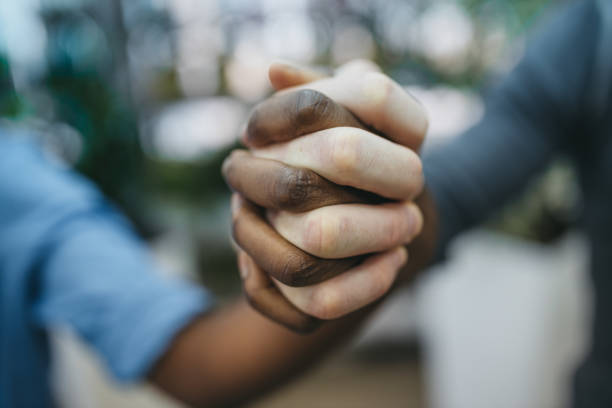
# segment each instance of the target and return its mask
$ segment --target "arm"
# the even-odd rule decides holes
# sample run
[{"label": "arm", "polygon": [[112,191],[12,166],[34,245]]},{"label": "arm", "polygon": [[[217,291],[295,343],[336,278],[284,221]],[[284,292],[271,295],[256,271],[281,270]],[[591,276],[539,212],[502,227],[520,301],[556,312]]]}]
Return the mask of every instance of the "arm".
[{"label": "arm", "polygon": [[[268,226],[261,211],[251,217],[237,216],[234,221],[234,236],[237,242],[275,281],[268,292],[278,289],[302,312],[324,319],[332,319],[359,308],[383,295],[390,287],[396,275],[382,274],[379,265],[387,263],[383,258],[396,252],[397,247],[413,240],[423,225],[423,216],[411,200],[420,193],[422,186],[421,164],[415,152],[406,146],[418,147],[423,139],[427,121],[421,106],[395,83],[377,72],[372,72],[371,64],[357,63],[343,67],[343,74],[290,90],[284,90],[258,106],[251,118],[244,140],[251,146],[258,146],[252,153],[236,152],[226,160],[223,170],[227,181],[234,190],[261,207],[273,210],[267,212]],[[273,319],[293,328],[300,327],[288,313],[278,313],[290,307],[277,296],[263,300],[245,284],[245,290],[257,309]],[[309,76],[283,65],[271,67],[270,76],[274,85],[279,88],[278,83],[296,85]],[[270,229],[275,240],[264,240],[248,231]],[[365,122],[359,121],[345,108],[325,95],[340,99],[355,113],[361,112]],[[292,276],[305,277],[323,283],[307,286]],[[371,133],[374,127],[385,133],[393,142]],[[341,265],[340,261],[350,261],[352,256],[362,263]],[[247,221],[256,222],[259,228],[248,227]]]},{"label": "arm", "polygon": [[423,158],[427,185],[432,193],[440,220],[438,234],[437,252],[439,257],[451,239],[461,232],[479,223],[517,194],[533,176],[544,169],[555,154],[564,153],[577,157],[589,142],[589,84],[598,40],[599,18],[595,1],[573,2],[551,19],[529,43],[524,57],[509,75],[488,97],[484,116],[478,124],[446,145],[426,153]]},{"label": "arm", "polygon": [[371,307],[323,326],[313,334],[305,335],[296,334],[278,325],[257,313],[244,300],[196,320],[177,336],[172,345],[154,368],[149,377],[153,383],[170,394],[193,406],[237,406],[269,390],[280,386],[289,381],[296,375],[320,361],[325,355],[350,338],[372,312]]},{"label": "arm", "polygon": [[[482,220],[519,190],[532,175],[544,167],[553,153],[572,146],[577,154],[575,135],[585,130],[586,93],[597,35],[598,19],[595,2],[590,1],[573,4],[548,26],[529,48],[524,59],[490,99],[484,119],[475,127],[449,145],[426,155],[424,161],[426,184],[423,194],[416,199],[425,220],[422,233],[408,245],[411,257],[399,280],[407,280],[441,254],[449,240],[456,234]],[[246,140],[252,147],[295,138],[307,133],[335,126],[357,126],[343,115],[336,114],[335,103],[342,105],[373,130],[397,143],[418,149],[423,132],[423,115],[414,114],[420,110],[399,91],[393,82],[378,75],[361,72],[356,76],[339,74],[332,78],[321,79],[307,70],[280,65],[271,67],[270,77],[275,88],[312,89],[323,93],[335,102],[312,103],[306,132],[294,131],[304,128],[301,115],[291,118],[292,104],[287,102],[284,110],[278,108],[279,103],[269,103],[283,120],[273,122],[272,131],[283,136],[267,135],[257,126],[249,126]],[[270,157],[282,162],[300,166],[302,173],[310,170],[329,177],[310,163],[281,154]],[[275,200],[248,193],[249,189],[229,179],[230,184],[251,199],[268,208],[274,208]],[[325,200],[315,193],[314,201],[335,203],[331,196],[339,197],[340,193],[326,189]],[[299,247],[299,232],[285,238]],[[291,173],[284,169],[276,179],[289,179]],[[278,198],[294,195],[275,192]],[[307,196],[306,203],[314,199]],[[251,120],[258,120],[257,114]]]},{"label": "arm", "polygon": [[[409,245],[412,260],[406,270],[418,271],[430,261],[434,247],[442,248],[452,236],[478,222],[517,192],[532,175],[541,169],[555,152],[571,146],[574,135],[582,130],[579,119],[582,109],[592,51],[588,45],[594,43],[596,27],[591,1],[574,5],[543,34],[528,51],[525,58],[505,83],[496,91],[489,104],[483,121],[452,144],[425,157],[428,189],[417,200],[425,217],[425,228],[421,236]],[[326,335],[335,328],[330,324],[310,339]],[[441,236],[437,238],[436,220],[440,216]],[[329,194],[326,199],[331,201]]]},{"label": "arm", "polygon": [[[370,308],[328,325],[313,335],[300,336],[270,322],[253,312],[243,300],[209,313],[210,297],[203,289],[160,277],[145,247],[134,236],[126,222],[107,204],[92,185],[69,171],[53,165],[35,148],[22,141],[0,139],[3,160],[0,164],[0,217],[3,227],[0,231],[0,262],[5,272],[17,272],[10,266],[21,259],[28,260],[18,271],[36,291],[23,293],[13,303],[27,305],[27,312],[15,317],[32,338],[38,330],[61,326],[68,327],[95,349],[117,379],[126,383],[149,377],[150,381],[176,398],[194,406],[227,406],[242,402],[288,380],[293,375],[311,365],[353,333],[371,312]],[[38,351],[27,348],[19,337],[10,337],[11,350],[1,350],[16,355],[23,352],[24,362]],[[254,276],[261,272],[256,266],[242,263]],[[30,373],[24,372],[21,381],[26,381]],[[3,294],[11,288],[3,283]]]}]

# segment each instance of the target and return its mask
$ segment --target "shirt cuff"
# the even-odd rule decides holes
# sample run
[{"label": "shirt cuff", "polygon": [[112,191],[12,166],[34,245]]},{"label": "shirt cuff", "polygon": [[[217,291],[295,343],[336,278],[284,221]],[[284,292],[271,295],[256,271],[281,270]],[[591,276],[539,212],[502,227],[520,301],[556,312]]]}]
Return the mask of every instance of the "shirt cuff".
[{"label": "shirt cuff", "polygon": [[111,370],[118,381],[127,383],[139,381],[145,377],[170,346],[176,336],[199,315],[204,313],[211,308],[213,303],[212,298],[204,289],[184,284],[181,289],[176,291],[157,302],[143,315],[138,324],[130,329],[123,345],[123,351],[108,363]]}]

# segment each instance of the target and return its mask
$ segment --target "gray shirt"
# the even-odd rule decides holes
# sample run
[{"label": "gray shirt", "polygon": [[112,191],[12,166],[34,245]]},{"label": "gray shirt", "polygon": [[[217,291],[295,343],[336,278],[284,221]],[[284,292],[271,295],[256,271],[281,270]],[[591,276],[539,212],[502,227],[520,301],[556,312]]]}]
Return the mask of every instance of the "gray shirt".
[{"label": "gray shirt", "polygon": [[449,144],[427,154],[424,159],[426,178],[440,213],[440,253],[455,235],[480,222],[519,192],[533,176],[545,168],[553,157],[562,154],[571,158],[576,166],[584,199],[584,211],[580,223],[590,241],[592,249],[591,271],[595,289],[595,311],[592,349],[576,374],[574,384],[574,407],[612,407],[612,1],[585,0],[571,3],[546,24],[531,41],[524,57],[514,70],[490,95],[483,120]]}]

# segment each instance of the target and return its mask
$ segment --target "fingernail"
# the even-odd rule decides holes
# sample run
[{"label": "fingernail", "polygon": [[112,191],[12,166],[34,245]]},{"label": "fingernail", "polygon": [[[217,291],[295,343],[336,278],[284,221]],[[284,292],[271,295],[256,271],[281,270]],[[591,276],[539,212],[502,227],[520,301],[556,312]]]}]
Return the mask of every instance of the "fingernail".
[{"label": "fingernail", "polygon": [[229,156],[225,158],[222,165],[221,172],[224,177],[227,176],[231,160],[231,156]]},{"label": "fingernail", "polygon": [[412,202],[406,203],[406,206],[408,211],[408,215],[410,224],[409,230],[411,231],[409,235],[411,239],[418,235],[421,231],[423,226],[423,216],[418,206]]},{"label": "fingernail", "polygon": [[239,210],[240,206],[240,198],[238,194],[232,194],[231,199],[230,206],[232,214],[234,214]]},{"label": "fingernail", "polygon": [[239,133],[239,140],[243,145],[248,146],[248,123],[244,123],[241,128],[240,132]]},{"label": "fingernail", "polygon": [[396,263],[397,267],[401,267],[401,266],[405,265],[408,259],[408,253],[406,248],[404,247],[399,247],[396,253]]},{"label": "fingernail", "polygon": [[249,267],[249,263],[247,259],[245,254],[240,254],[238,258],[239,269],[240,275],[242,280],[246,280],[248,278],[250,271]]},{"label": "fingernail", "polygon": [[225,159],[223,162],[222,167],[222,174],[227,177],[231,165],[234,160],[239,160],[241,156],[243,157],[247,154],[245,150],[241,150],[237,149],[238,150],[233,150]]}]

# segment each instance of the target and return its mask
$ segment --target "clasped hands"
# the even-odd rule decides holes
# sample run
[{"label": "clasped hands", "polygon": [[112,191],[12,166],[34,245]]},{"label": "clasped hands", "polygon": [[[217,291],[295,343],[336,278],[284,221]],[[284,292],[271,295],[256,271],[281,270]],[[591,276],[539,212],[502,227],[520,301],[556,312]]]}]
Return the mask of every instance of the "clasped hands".
[{"label": "clasped hands", "polygon": [[251,116],[243,140],[250,150],[235,150],[224,162],[223,173],[234,193],[232,199],[233,237],[239,247],[238,260],[245,293],[253,307],[273,320],[299,332],[310,332],[323,320],[336,319],[370,304],[383,297],[398,282],[409,280],[415,270],[409,266],[407,246],[421,233],[424,222],[421,203],[424,181],[418,152],[427,130],[427,118],[421,105],[400,86],[381,73],[374,64],[362,60],[345,64],[331,77],[323,77],[315,71],[274,63],[270,69],[270,80],[277,93],[258,105]]}]

